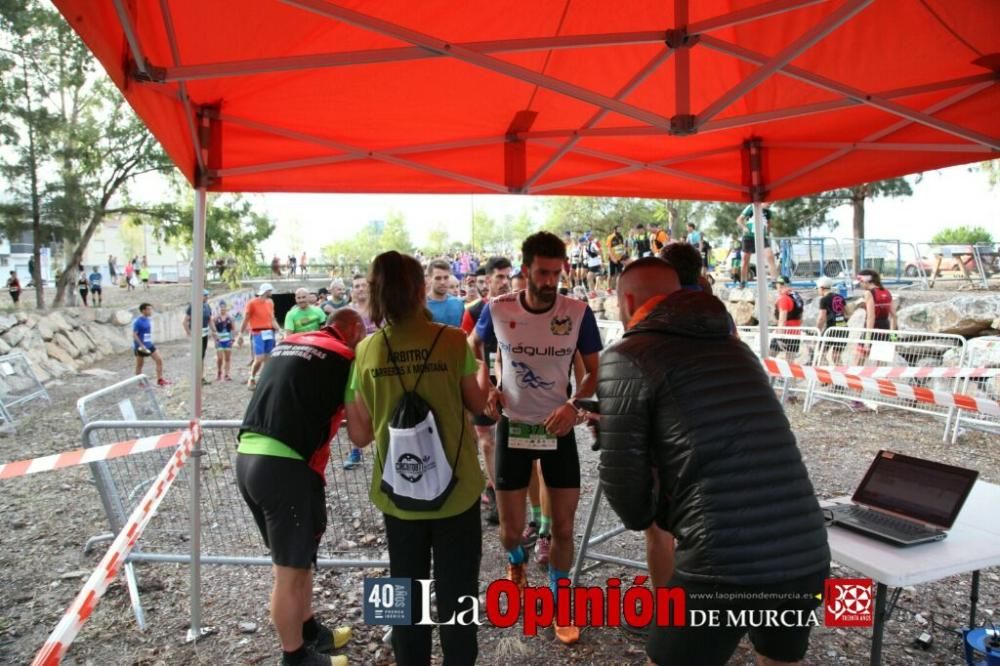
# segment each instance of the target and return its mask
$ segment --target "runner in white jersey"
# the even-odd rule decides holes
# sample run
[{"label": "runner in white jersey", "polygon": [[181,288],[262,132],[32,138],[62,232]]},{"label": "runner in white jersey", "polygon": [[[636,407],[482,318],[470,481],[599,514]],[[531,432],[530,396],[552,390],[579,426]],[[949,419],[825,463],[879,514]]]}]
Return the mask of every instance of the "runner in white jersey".
[{"label": "runner in white jersey", "polygon": [[[502,368],[499,386],[491,392],[486,415],[500,418],[496,434],[495,470],[501,541],[509,556],[508,577],[523,587],[528,583],[525,571],[526,556],[520,540],[525,523],[525,500],[533,462],[538,458],[552,504],[552,539],[548,578],[554,593],[560,578],[567,578],[573,557],[573,528],[580,487],[580,468],[573,427],[583,419],[573,400],[591,396],[596,388],[598,359],[601,343],[594,315],[588,304],[558,295],[557,290],[566,255],[564,242],[549,232],[539,232],[526,239],[522,245],[523,267],[528,283],[528,289],[496,298],[486,306],[470,339],[478,358],[484,359],[484,344],[496,341]],[[575,352],[580,351],[587,372],[571,397],[570,375]],[[563,643],[574,643],[580,636],[576,626],[556,626],[555,634]]]}]

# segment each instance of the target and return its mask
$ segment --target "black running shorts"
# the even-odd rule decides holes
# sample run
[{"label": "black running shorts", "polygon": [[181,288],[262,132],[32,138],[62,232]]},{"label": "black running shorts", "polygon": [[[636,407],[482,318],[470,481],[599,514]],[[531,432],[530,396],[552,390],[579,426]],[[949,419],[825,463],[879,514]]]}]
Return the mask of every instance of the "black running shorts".
[{"label": "black running shorts", "polygon": [[557,440],[557,448],[553,451],[534,451],[508,448],[509,420],[502,415],[496,431],[496,445],[494,454],[496,485],[497,490],[518,490],[529,486],[532,464],[535,459],[540,460],[542,476],[547,486],[553,488],[580,488],[580,466],[574,430]]},{"label": "black running shorts", "polygon": [[749,587],[701,583],[674,577],[667,583],[668,587],[682,587],[687,593],[686,610],[690,619],[692,610],[718,611],[722,626],[706,626],[652,627],[647,642],[647,654],[653,663],[672,666],[702,666],[706,664],[725,664],[736,649],[743,635],[748,634],[755,651],[778,662],[795,662],[803,660],[808,647],[810,628],[804,620],[804,626],[728,626],[729,610],[738,617],[742,611],[749,611],[745,616],[775,611],[789,624],[799,624],[798,618],[813,612],[820,603],[817,597],[823,593],[827,571],[823,570],[798,579],[777,584]]},{"label": "black running shorts", "polygon": [[[755,237],[744,237],[742,240],[742,252],[750,254],[756,254],[755,243]],[[766,249],[771,247],[770,239],[765,237],[764,245]]]},{"label": "black running shorts", "polygon": [[237,453],[237,479],[240,492],[248,506],[270,552],[274,565],[306,570],[315,564],[319,542],[326,528],[325,490],[322,480],[304,461],[274,456]]}]

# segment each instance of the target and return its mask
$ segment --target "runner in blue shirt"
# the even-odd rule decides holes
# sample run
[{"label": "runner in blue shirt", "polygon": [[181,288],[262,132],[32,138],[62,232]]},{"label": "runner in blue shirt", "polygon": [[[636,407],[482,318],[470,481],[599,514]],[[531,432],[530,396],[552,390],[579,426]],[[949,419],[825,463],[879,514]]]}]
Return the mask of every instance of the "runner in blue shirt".
[{"label": "runner in blue shirt", "polygon": [[133,322],[133,347],[136,360],[136,375],[141,375],[146,356],[152,357],[155,364],[157,380],[157,384],[162,387],[170,383],[163,376],[163,361],[153,342],[151,317],[153,313],[153,306],[148,303],[141,303],[139,307],[139,315]]},{"label": "runner in blue shirt", "polygon": [[97,266],[93,266],[93,272],[89,274],[88,279],[90,292],[92,296],[91,302],[98,306],[102,306],[102,276],[99,271]]}]

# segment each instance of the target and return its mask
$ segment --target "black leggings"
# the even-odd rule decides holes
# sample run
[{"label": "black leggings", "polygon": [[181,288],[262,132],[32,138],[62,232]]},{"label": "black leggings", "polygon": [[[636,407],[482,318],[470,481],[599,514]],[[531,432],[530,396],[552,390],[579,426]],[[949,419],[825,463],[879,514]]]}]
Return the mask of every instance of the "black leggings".
[{"label": "black leggings", "polygon": [[[420,520],[405,520],[384,514],[389,553],[391,577],[412,578],[411,620],[416,623],[420,617],[422,601],[421,589],[416,579],[430,579],[432,554],[438,620],[447,621],[458,610],[465,610],[470,606],[467,602],[459,606],[457,598],[467,595],[478,598],[479,575],[482,546],[482,531],[478,497],[467,511],[449,518]],[[427,666],[431,663],[432,641],[431,626],[393,626],[392,644],[398,666]],[[464,666],[475,663],[478,651],[477,625],[456,625],[439,627],[444,666]]]}]

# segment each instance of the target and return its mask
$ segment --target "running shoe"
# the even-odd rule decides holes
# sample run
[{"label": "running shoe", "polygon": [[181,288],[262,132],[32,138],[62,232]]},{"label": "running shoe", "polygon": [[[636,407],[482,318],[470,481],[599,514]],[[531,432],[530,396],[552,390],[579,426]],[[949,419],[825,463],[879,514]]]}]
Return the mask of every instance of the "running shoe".
[{"label": "running shoe", "polygon": [[163,378],[161,378],[157,380],[157,385],[161,387],[164,387],[169,385],[173,383]]},{"label": "running shoe", "polygon": [[247,382],[247,387],[250,391],[255,390],[256,386],[256,378],[254,377],[250,377]]},{"label": "running shoe", "polygon": [[202,385],[210,385],[211,383],[212,382],[208,379],[203,377],[202,380]]},{"label": "running shoe", "polygon": [[362,464],[362,453],[360,449],[356,448],[352,448],[348,456],[343,463],[343,469],[348,470],[354,469]]},{"label": "running shoe", "polygon": [[544,566],[548,564],[550,555],[551,545],[551,536],[547,535],[540,535],[537,540],[534,557],[537,564]]},{"label": "running shoe", "polygon": [[224,380],[227,382],[232,382],[232,377],[229,375],[225,375],[225,376]]},{"label": "running shoe", "polygon": [[491,524],[499,524],[499,517],[495,491],[494,487],[487,486],[481,497],[481,504],[484,516],[487,522]]},{"label": "running shoe", "polygon": [[523,548],[530,548],[535,545],[539,537],[538,526],[534,521],[530,521],[527,525],[522,533],[521,544]]},{"label": "running shoe", "polygon": [[220,382],[223,380],[223,376],[221,372],[217,373],[216,381],[219,382]]},{"label": "running shoe", "polygon": [[508,563],[507,572],[507,578],[515,583],[522,591],[528,584],[528,580],[524,563],[516,565],[514,564]]},{"label": "running shoe", "polygon": [[342,648],[349,642],[352,637],[352,631],[350,627],[344,626],[331,629],[321,624],[318,627],[317,637],[311,641],[305,641],[306,647],[322,654],[330,654],[333,650]]},{"label": "running shoe", "polygon": [[565,645],[571,645],[579,641],[580,635],[580,628],[573,625],[561,626],[554,623],[553,628],[556,638]]}]

